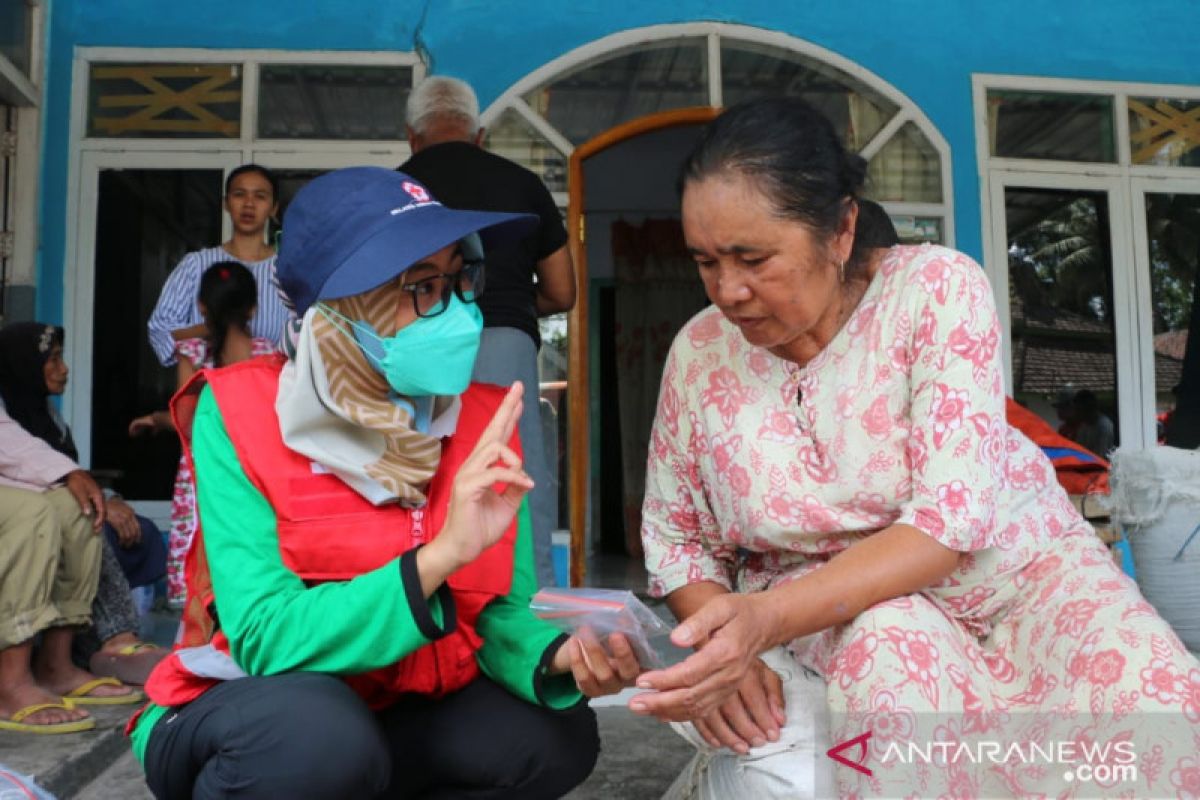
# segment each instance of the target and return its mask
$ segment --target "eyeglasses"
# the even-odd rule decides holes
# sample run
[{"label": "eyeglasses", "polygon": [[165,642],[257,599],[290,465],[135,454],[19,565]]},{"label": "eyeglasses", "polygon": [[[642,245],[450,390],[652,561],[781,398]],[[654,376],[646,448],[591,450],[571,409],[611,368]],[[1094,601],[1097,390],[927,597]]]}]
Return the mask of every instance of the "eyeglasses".
[{"label": "eyeglasses", "polygon": [[402,283],[399,288],[411,295],[415,312],[421,318],[436,317],[448,308],[451,292],[457,295],[462,302],[474,303],[483,292],[485,280],[484,260],[464,261],[463,268],[457,272],[449,274],[435,274],[407,284]]}]

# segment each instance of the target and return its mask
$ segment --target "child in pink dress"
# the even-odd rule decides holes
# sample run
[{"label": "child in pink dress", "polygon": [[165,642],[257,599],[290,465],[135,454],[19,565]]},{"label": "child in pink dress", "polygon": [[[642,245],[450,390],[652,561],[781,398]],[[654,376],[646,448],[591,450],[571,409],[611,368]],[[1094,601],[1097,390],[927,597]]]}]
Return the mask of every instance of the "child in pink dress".
[{"label": "child in pink dress", "polygon": [[[209,332],[207,338],[188,338],[176,342],[178,386],[182,387],[199,370],[227,366],[253,357],[270,354],[276,347],[268,338],[250,336],[249,324],[256,307],[257,289],[254,277],[246,267],[234,260],[214,263],[202,276],[198,296],[199,306]],[[184,561],[193,537],[197,521],[193,475],[186,459],[181,456],[174,487],[168,543],[168,606],[182,608],[185,600]],[[132,436],[147,430],[174,430],[174,425],[167,411],[157,411],[133,421],[129,429]]]}]

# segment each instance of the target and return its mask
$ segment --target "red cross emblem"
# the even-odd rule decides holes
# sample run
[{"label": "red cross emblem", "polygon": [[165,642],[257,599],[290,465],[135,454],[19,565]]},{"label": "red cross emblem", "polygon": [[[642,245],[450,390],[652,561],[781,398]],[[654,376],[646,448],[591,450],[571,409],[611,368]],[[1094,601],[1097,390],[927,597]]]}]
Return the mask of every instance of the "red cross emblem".
[{"label": "red cross emblem", "polygon": [[403,188],[416,202],[427,202],[431,199],[429,194],[425,188],[415,183],[407,181],[403,183]]}]

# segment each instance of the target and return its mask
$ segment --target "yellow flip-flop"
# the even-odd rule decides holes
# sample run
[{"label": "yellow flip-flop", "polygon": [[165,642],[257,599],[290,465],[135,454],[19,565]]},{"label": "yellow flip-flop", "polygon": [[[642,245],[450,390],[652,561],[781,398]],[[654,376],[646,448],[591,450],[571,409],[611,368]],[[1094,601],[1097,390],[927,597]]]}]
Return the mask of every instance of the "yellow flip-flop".
[{"label": "yellow flip-flop", "polygon": [[50,709],[73,710],[75,704],[70,700],[65,700],[60,703],[41,703],[27,706],[17,711],[7,719],[0,718],[0,731],[10,731],[35,734],[59,734],[79,732],[95,729],[95,719],[90,717],[77,720],[48,724],[26,723],[25,719],[41,711]]},{"label": "yellow flip-flop", "polygon": [[90,692],[100,686],[111,686],[122,687],[127,686],[116,679],[109,677],[100,677],[88,681],[65,694],[63,698],[75,705],[96,705],[94,706],[132,704],[141,701],[144,697],[141,691],[132,690],[129,694],[105,696],[91,696]]}]

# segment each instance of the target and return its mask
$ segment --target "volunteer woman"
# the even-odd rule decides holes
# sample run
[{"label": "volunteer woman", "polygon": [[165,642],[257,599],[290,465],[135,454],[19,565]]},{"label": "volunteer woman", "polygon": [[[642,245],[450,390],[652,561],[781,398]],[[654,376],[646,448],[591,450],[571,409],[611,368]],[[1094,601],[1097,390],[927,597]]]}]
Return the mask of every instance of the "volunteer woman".
[{"label": "volunteer woman", "polygon": [[188,596],[181,647],[156,670],[146,687],[153,704],[129,727],[156,797],[559,797],[586,778],[599,751],[595,719],[583,697],[616,692],[639,671],[626,641],[611,640],[612,657],[544,626],[527,608],[535,580],[524,496],[531,487],[514,434],[524,387],[468,386],[482,323],[474,301],[484,284],[476,231],[491,241],[526,231],[526,216],[446,210],[422,186],[399,172],[363,167],[328,173],[303,188],[287,211],[278,270],[281,285],[303,318],[292,352],[204,372],[175,399],[173,411],[194,463],[201,526],[187,562]]}]

